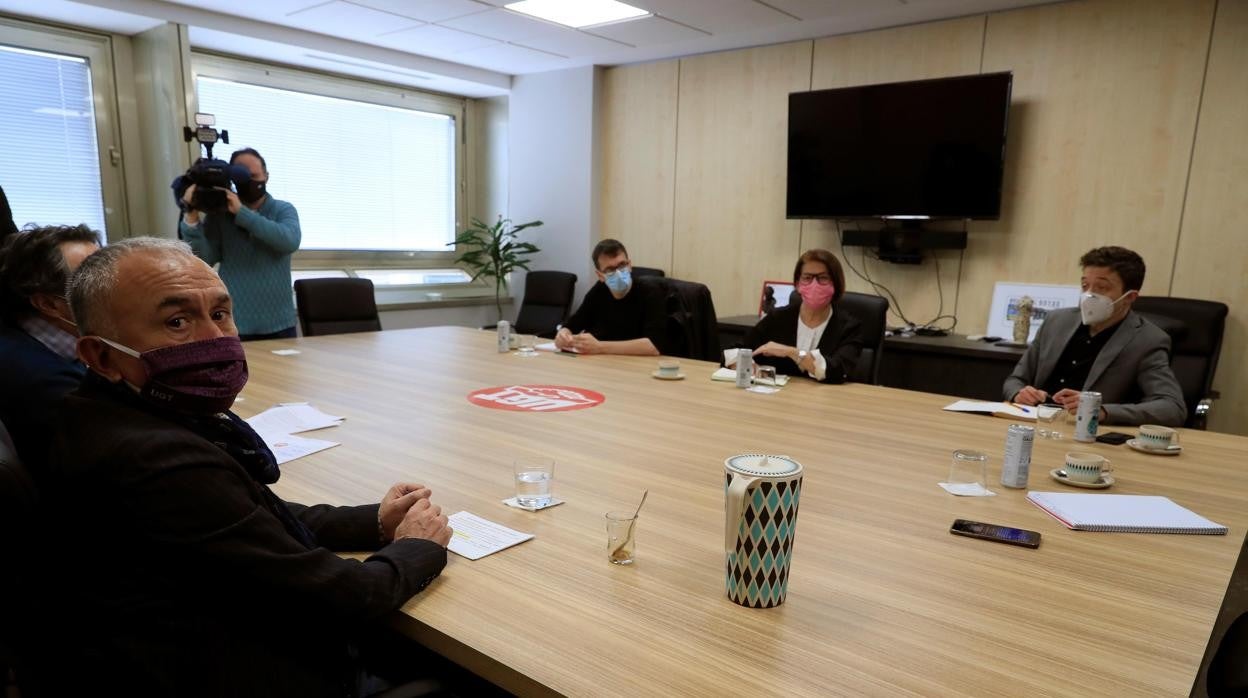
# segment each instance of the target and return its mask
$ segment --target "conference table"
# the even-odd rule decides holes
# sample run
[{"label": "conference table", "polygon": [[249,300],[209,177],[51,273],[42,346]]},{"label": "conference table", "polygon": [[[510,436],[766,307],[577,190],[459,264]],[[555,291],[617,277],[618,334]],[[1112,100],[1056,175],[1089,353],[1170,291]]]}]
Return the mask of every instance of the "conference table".
[{"label": "conference table", "polygon": [[[1248,438],[1183,430],[1181,457],[1160,457],[1102,444],[1079,446],[1111,457],[1117,482],[1107,493],[1163,495],[1230,529],[1225,537],[1070,531],[999,481],[1005,419],[941,411],[950,397],[867,385],[822,385],[798,378],[775,394],[759,394],[709,379],[715,365],[682,359],[683,381],[656,380],[655,358],[498,353],[493,331],[443,327],[248,343],[251,380],[234,410],[245,418],[279,402],[304,401],[346,420],[340,426],[303,435],[342,444],[285,464],[275,491],[292,502],[375,503],[391,483],[423,482],[446,513],[466,511],[536,538],[475,561],[451,554],[443,575],[396,613],[392,623],[413,638],[509,691],[524,695],[1185,695],[1190,690],[1248,523]],[[737,606],[724,595],[724,458],[747,451],[789,455],[805,467],[786,603],[768,610]],[[491,410],[468,401],[473,390],[519,385],[556,385],[602,393],[602,404],[570,411]],[[555,460],[554,495],[566,503],[535,513],[502,505],[513,492],[513,460],[530,455]],[[991,497],[954,497],[939,487],[958,447],[989,453]],[[636,564],[626,567],[608,563],[604,512],[635,508],[644,490],[650,492],[637,524]],[[1040,531],[1043,543],[1036,550],[953,536],[948,527],[958,517]],[[1070,439],[1035,443],[1029,486],[1035,490],[1075,492],[1047,475],[1075,445]]]}]

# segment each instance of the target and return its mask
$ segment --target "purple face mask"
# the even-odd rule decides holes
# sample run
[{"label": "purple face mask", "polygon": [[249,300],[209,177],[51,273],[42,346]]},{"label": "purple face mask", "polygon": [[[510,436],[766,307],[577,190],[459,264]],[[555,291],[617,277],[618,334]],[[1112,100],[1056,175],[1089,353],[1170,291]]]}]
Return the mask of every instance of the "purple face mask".
[{"label": "purple face mask", "polygon": [[245,385],[249,376],[244,350],[239,339],[233,336],[221,337],[158,348],[140,353],[128,347],[102,337],[101,341],[128,355],[138,358],[147,370],[148,380],[139,390],[141,396],[155,404],[193,413],[212,414],[227,411]]}]

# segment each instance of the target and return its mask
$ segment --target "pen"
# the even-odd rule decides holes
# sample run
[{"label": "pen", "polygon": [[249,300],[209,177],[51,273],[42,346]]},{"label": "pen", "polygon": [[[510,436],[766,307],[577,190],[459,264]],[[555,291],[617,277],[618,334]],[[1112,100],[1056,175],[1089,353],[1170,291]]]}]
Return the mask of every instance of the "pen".
[{"label": "pen", "polygon": [[1024,415],[1030,414],[1029,410],[1032,409],[1027,406],[1022,405],[1012,402],[1006,404],[1008,404],[1022,411]]}]

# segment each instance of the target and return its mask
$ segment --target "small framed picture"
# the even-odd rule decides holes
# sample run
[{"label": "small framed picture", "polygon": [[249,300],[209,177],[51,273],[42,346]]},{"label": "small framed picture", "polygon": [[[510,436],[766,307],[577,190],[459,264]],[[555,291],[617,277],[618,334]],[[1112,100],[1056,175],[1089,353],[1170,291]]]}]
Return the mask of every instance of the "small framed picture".
[{"label": "small framed picture", "polygon": [[785,307],[790,303],[796,290],[795,286],[792,282],[784,281],[764,281],[760,295],[759,318],[764,317],[778,309]]}]

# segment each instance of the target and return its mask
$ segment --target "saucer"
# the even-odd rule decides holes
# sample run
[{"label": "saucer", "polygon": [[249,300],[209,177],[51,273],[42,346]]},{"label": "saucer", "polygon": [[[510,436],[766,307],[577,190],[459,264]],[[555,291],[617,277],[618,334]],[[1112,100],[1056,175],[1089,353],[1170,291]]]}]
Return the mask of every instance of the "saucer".
[{"label": "saucer", "polygon": [[686,374],[682,372],[674,376],[669,376],[661,375],[657,369],[651,373],[652,377],[662,380],[683,380],[686,376]]},{"label": "saucer", "polygon": [[1126,442],[1129,447],[1137,451],[1154,455],[1169,456],[1176,456],[1182,454],[1182,446],[1180,445],[1169,447],[1165,449],[1158,449],[1145,447],[1138,440],[1133,438]]},{"label": "saucer", "polygon": [[1102,489],[1110,487],[1116,482],[1113,476],[1106,473],[1102,473],[1098,481],[1090,483],[1079,482],[1069,479],[1063,472],[1061,468],[1053,468],[1049,474],[1053,479],[1066,485],[1075,487],[1091,489]]}]

